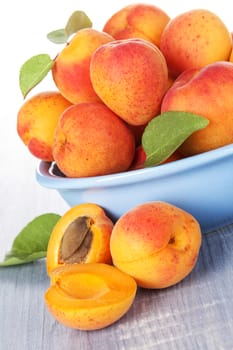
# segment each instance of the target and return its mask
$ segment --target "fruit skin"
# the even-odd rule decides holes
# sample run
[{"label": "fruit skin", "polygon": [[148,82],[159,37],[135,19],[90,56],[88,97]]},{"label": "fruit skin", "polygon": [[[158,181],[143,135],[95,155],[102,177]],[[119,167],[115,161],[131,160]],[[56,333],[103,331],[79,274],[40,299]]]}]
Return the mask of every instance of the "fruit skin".
[{"label": "fruit skin", "polygon": [[164,28],[171,18],[163,10],[156,6],[149,4],[139,3],[129,5],[122,8],[111,16],[104,25],[103,30],[118,40],[132,38],[141,38],[149,41],[159,47],[160,39],[162,33]]},{"label": "fruit skin", "polygon": [[134,279],[120,271],[116,268],[107,264],[95,263],[86,264],[66,265],[53,270],[51,277],[51,285],[45,293],[45,302],[48,309],[53,316],[61,323],[69,327],[82,330],[94,330],[103,328],[108,326],[120,319],[130,308],[134,300],[136,294],[137,286]]},{"label": "fruit skin", "polygon": [[58,91],[46,91],[44,92],[40,92],[26,100],[19,109],[17,116],[17,133],[32,154],[38,158],[47,161],[53,161],[52,149],[54,133],[60,116],[65,109],[71,106],[71,103],[64,98]]},{"label": "fruit skin", "polygon": [[187,212],[169,203],[163,202],[147,202],[133,208],[121,216],[115,224],[112,233],[110,241],[110,248],[114,265],[122,271],[135,278],[138,285],[144,288],[165,288],[173,285],[179,282],[189,274],[194,267],[197,260],[201,243],[201,232],[199,224],[195,218]]},{"label": "fruit skin", "polygon": [[199,70],[195,69],[186,71],[178,77],[166,94],[162,102],[161,111],[164,112],[173,110],[191,112],[201,115],[210,121],[207,127],[192,134],[182,145],[178,151],[184,156],[188,156],[215,149],[233,142],[233,102],[232,98],[233,84],[233,63],[227,62],[216,62],[205,67]]},{"label": "fruit skin", "polygon": [[81,102],[96,102],[101,101],[94,91],[90,79],[90,74],[89,72],[90,60],[93,53],[100,45],[114,40],[110,35],[90,28],[86,28],[81,30],[80,30],[74,35],[72,39],[63,50],[59,53],[55,59],[52,71],[53,80],[61,93],[64,97],[74,104]]},{"label": "fruit skin", "polygon": [[142,39],[126,39],[104,44],[96,50],[92,57],[90,67],[90,74],[93,87],[96,92],[103,102],[119,116],[129,124],[136,125],[144,125],[159,113],[162,98],[167,88],[168,80],[168,76],[167,65],[163,55],[156,46]]},{"label": "fruit skin", "polygon": [[46,265],[48,276],[56,268],[60,266],[64,266],[66,264],[60,260],[60,248],[62,239],[67,228],[77,217],[81,217],[85,216],[90,217],[93,221],[91,228],[92,234],[93,232],[91,247],[87,254],[83,263],[111,263],[112,261],[110,251],[110,237],[113,227],[113,223],[110,218],[106,215],[104,210],[99,206],[93,203],[83,203],[73,207],[66,212],[59,220],[55,226],[51,234],[48,244],[46,260]]},{"label": "fruit skin", "polygon": [[133,159],[135,150],[135,139],[131,131],[123,121],[106,106],[102,103],[79,103],[67,109],[60,119],[56,130],[53,148],[53,155],[59,169],[68,177],[84,177],[104,175],[124,171],[128,169]]},{"label": "fruit skin", "polygon": [[232,44],[231,35],[223,21],[216,14],[204,9],[195,9],[180,14],[172,19],[165,28],[161,36],[160,48],[166,59],[168,65],[169,71],[173,76],[177,76],[187,69],[194,68],[200,68],[217,61],[227,61],[231,51]]}]

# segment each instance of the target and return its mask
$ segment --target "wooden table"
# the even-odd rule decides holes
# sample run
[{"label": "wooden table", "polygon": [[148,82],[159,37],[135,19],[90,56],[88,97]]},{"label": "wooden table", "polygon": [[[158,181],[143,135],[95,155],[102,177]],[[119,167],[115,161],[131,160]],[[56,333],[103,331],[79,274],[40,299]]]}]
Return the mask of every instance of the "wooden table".
[{"label": "wooden table", "polygon": [[[203,242],[197,265],[191,274],[179,284],[163,290],[145,290],[139,289],[134,304],[126,315],[116,323],[102,330],[88,332],[70,329],[65,327],[54,320],[47,310],[44,303],[44,294],[49,285],[49,280],[46,273],[44,260],[31,264],[0,269],[0,350],[61,350],[65,349],[74,350],[78,349],[87,350],[148,350],[152,349],[167,350],[199,350],[233,350],[233,284],[232,280],[233,272],[233,225],[229,225],[218,230],[203,234]],[[54,206],[64,207],[56,193],[42,191],[35,200],[35,192],[27,192],[30,185],[29,176],[24,176],[18,185],[26,194],[17,199],[17,205],[12,206],[3,186],[1,189],[0,198],[4,198],[4,207],[10,208],[1,219],[1,225],[4,229],[1,233],[7,241],[7,230],[12,226],[12,217],[17,223],[29,211],[31,216],[33,211],[28,209],[31,202],[31,208]],[[51,201],[43,202],[48,195]]]}]

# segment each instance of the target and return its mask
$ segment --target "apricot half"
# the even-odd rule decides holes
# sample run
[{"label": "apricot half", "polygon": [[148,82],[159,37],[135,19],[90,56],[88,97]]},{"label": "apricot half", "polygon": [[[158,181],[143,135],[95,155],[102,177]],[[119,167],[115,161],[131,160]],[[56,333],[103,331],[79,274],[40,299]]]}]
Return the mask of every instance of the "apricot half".
[{"label": "apricot half", "polygon": [[48,309],[57,320],[68,327],[84,330],[93,330],[103,328],[113,323],[122,317],[128,310],[132,304],[136,294],[137,286],[133,278],[122,272],[110,265],[98,263],[90,263],[88,264],[65,265],[54,270],[51,274],[51,285],[45,293],[45,301]]},{"label": "apricot half", "polygon": [[88,203],[84,203],[75,206],[67,211],[60,219],[55,226],[53,230],[48,243],[46,263],[48,276],[53,269],[64,264],[85,263],[95,263],[99,262],[106,263],[111,263],[110,244],[110,236],[112,231],[113,225],[112,221],[107,216],[102,208],[96,204]]}]

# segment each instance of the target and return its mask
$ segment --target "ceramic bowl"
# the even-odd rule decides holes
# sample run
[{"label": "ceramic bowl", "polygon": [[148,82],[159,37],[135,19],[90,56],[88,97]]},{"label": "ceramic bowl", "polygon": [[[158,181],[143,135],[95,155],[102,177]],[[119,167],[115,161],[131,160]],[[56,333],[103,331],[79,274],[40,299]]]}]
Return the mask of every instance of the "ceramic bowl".
[{"label": "ceramic bowl", "polygon": [[111,218],[115,220],[131,208],[144,202],[157,200],[171,203],[180,207],[194,215],[199,222],[203,231],[206,232],[226,224],[233,222],[233,144],[221,148],[173,162],[154,167],[130,171],[109,175],[85,178],[70,178],[62,177],[50,163],[42,161],[37,165],[36,176],[38,183],[44,187],[57,190],[66,202],[71,206],[85,202],[90,202],[98,204],[103,207]]}]

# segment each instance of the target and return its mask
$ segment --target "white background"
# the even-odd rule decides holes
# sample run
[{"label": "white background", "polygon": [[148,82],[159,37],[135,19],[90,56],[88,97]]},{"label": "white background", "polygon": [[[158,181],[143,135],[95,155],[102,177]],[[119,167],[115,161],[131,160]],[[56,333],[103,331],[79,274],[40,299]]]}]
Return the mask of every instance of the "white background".
[{"label": "white background", "polygon": [[[62,47],[51,43],[46,38],[46,34],[54,29],[63,28],[72,12],[76,10],[84,10],[92,20],[94,29],[101,30],[105,22],[113,13],[131,2],[120,0],[116,1],[64,0],[42,0],[38,1],[28,0],[9,0],[0,2],[0,31],[1,37],[0,72],[0,182],[2,198],[0,198],[0,259],[2,259],[6,251],[10,249],[13,239],[24,226],[37,215],[48,212],[62,213],[69,208],[55,191],[43,189],[35,180],[35,168],[38,161],[28,151],[19,138],[16,132],[16,124],[17,112],[23,102],[18,83],[20,66],[31,56],[42,53],[48,53],[53,59]],[[158,6],[164,10],[171,18],[180,13],[195,8],[205,8],[211,10],[220,16],[231,32],[233,29],[233,20],[231,8],[231,2],[224,0],[215,0],[205,1],[191,0],[185,1],[163,0],[151,1],[146,1]],[[39,91],[55,88],[49,75],[29,96]],[[22,183],[27,185],[22,189]]]}]

